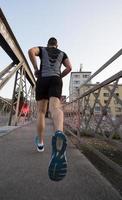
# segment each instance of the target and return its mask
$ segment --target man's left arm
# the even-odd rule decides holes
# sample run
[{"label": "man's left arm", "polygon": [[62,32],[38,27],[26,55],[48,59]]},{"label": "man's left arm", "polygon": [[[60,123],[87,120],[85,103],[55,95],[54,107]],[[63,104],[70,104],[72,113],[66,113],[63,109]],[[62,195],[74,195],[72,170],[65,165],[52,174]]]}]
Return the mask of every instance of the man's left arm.
[{"label": "man's left arm", "polygon": [[62,78],[68,74],[69,74],[72,69],[72,66],[70,62],[69,58],[67,58],[63,61],[63,65],[67,68],[66,69],[65,68],[61,74],[61,76]]}]

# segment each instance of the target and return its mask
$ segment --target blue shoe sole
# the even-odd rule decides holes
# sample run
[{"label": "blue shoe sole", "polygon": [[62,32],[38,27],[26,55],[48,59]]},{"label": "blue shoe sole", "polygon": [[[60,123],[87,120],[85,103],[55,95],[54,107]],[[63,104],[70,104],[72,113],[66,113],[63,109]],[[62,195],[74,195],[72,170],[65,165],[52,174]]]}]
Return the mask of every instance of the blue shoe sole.
[{"label": "blue shoe sole", "polygon": [[[52,138],[52,155],[48,170],[48,174],[50,179],[54,181],[59,181],[63,179],[66,175],[67,171],[67,163],[66,152],[66,148],[67,144],[65,135],[61,132],[57,132]],[[60,150],[58,149],[57,148],[57,141],[58,139],[62,140],[62,146]]]}]

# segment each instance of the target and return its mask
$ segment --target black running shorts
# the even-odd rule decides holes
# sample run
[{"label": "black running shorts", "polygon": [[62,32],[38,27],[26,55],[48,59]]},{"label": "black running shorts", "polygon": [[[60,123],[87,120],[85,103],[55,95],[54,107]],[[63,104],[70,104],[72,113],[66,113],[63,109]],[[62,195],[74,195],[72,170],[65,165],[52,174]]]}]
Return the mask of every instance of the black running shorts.
[{"label": "black running shorts", "polygon": [[37,79],[36,86],[36,100],[38,101],[44,99],[49,99],[51,97],[56,97],[60,99],[62,91],[62,80],[61,78],[56,76],[51,76],[53,77],[40,77]]}]

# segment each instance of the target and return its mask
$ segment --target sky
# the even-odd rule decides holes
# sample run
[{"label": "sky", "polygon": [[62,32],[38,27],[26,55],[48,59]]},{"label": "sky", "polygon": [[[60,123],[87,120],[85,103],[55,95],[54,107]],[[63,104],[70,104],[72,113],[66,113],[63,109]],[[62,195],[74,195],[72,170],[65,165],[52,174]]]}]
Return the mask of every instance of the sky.
[{"label": "sky", "polygon": [[[96,71],[109,59],[122,48],[122,0],[60,0],[62,1],[54,0],[35,0],[37,1],[23,0],[0,0],[0,6],[16,38],[31,68],[32,68],[28,55],[28,49],[35,46],[46,46],[47,42],[50,37],[56,37],[58,41],[60,49],[66,52],[72,64],[72,71],[79,71],[80,65],[81,63],[83,66],[83,71],[91,71],[92,74]],[[92,82],[101,82],[108,78],[114,74],[122,70],[122,56],[114,62],[96,77],[94,78]],[[1,48],[0,51],[0,71],[4,69],[10,62],[9,58]],[[9,86],[13,84],[14,78],[0,92],[0,96],[11,97],[12,92],[13,88]],[[70,74],[63,79],[63,93],[61,94],[68,96],[69,92],[69,86]]]}]

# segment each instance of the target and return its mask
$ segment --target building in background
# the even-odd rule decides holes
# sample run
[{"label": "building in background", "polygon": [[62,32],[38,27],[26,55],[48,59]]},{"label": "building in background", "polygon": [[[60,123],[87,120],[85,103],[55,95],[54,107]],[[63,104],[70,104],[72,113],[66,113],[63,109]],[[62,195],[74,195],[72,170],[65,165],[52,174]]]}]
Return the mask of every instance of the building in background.
[{"label": "building in background", "polygon": [[[80,70],[77,72],[71,72],[70,78],[69,89],[69,101],[72,101],[77,98],[78,94],[78,90],[83,83],[86,82],[87,79],[91,76],[91,72],[89,71],[82,71],[82,65],[80,65]],[[90,83],[92,82],[87,82]]]},{"label": "building in background", "polygon": [[[108,84],[109,90],[105,87],[101,87],[100,92],[97,90],[94,92],[90,94],[89,99],[88,107],[91,108],[93,108],[94,104],[95,103],[94,112],[94,114],[99,115],[103,112],[103,109],[106,105],[107,107],[107,112],[112,118],[114,121],[117,118],[121,118],[122,120],[122,84],[118,84],[116,89],[115,90],[114,95],[111,95],[111,92],[113,88],[113,84]],[[82,96],[85,92],[90,90],[92,88],[98,85],[98,83],[94,84],[88,84],[81,87],[80,87],[79,91],[79,95]],[[108,103],[110,96],[112,97],[111,98],[110,103],[109,101]],[[84,107],[83,103],[85,103],[82,100],[82,106]],[[97,100],[96,100],[96,96],[98,96]],[[95,102],[96,101],[96,104]]]},{"label": "building in background", "polygon": [[[113,84],[108,84],[109,90],[105,87],[101,87],[100,92],[96,90],[97,91],[93,92],[88,96],[86,98],[88,97],[89,98],[88,105],[89,109],[94,107],[94,111],[93,111],[95,115],[101,115],[101,114],[106,106],[107,108],[107,114],[108,112],[111,116],[113,120],[117,118],[118,117],[122,119],[122,84],[118,84],[113,95],[111,96],[112,87],[113,89]],[[91,72],[89,71],[82,71],[82,66],[81,64],[80,69],[78,72],[71,72],[70,78],[69,91],[69,102],[71,102],[81,96],[86,92],[95,87],[100,84],[99,83],[99,82],[93,84],[90,80],[88,83],[84,84],[91,75]],[[72,111],[77,110],[78,105],[76,100],[72,105]],[[84,103],[85,98],[82,102],[82,106],[83,108],[85,104]],[[96,96],[98,93],[98,97],[96,101]],[[110,102],[108,102],[109,100],[110,99]]]}]

